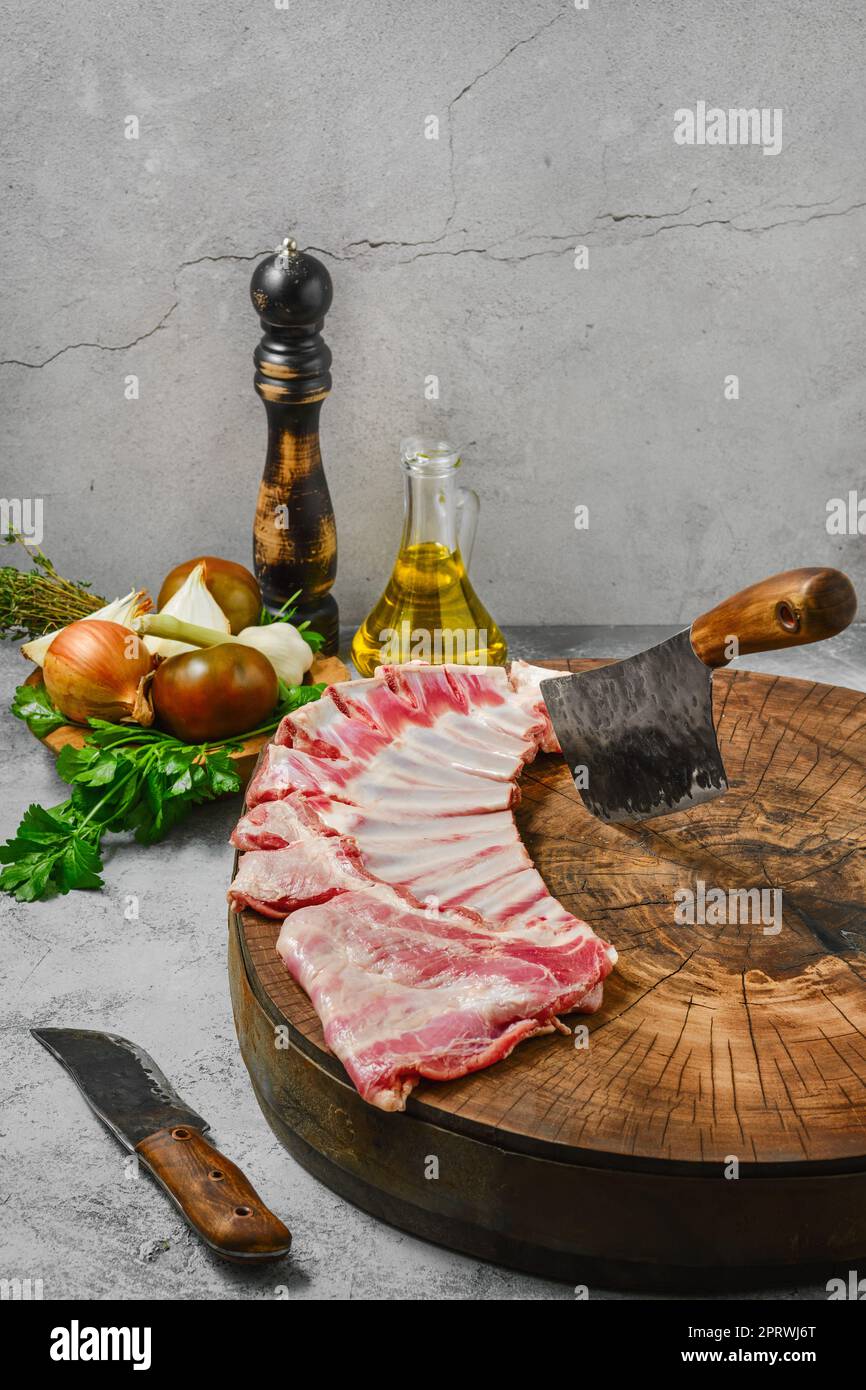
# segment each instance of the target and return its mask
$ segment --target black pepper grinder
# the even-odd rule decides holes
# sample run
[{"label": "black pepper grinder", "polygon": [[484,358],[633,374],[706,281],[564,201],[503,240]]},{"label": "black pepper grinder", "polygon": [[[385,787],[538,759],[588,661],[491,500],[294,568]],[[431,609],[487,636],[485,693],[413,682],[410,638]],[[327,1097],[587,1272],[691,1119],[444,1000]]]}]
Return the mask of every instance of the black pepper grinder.
[{"label": "black pepper grinder", "polygon": [[314,257],[299,251],[293,239],[286,238],[280,247],[257,265],[251,280],[251,297],[264,331],[255,353],[255,388],[266,406],[269,434],[266,461],[258,497],[254,528],[254,567],[266,607],[275,613],[300,589],[295,623],[308,619],[312,629],[323,633],[323,654],[332,655],[338,652],[338,607],[330,592],[336,576],[337,549],[334,513],[320,453],[319,420],[321,405],[331,388],[331,353],[320,333],[332,300],[332,280],[326,267]]}]

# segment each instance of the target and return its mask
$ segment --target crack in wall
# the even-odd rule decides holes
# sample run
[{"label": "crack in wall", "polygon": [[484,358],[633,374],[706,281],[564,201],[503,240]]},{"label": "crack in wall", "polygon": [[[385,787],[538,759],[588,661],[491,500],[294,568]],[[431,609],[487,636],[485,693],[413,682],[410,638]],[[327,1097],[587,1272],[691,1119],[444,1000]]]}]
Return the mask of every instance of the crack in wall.
[{"label": "crack in wall", "polygon": [[[852,204],[845,208],[826,212],[816,212],[811,216],[804,218],[790,218],[768,223],[752,225],[741,225],[735,217],[725,218],[709,218],[694,222],[683,222],[665,223],[659,227],[633,240],[644,240],[666,231],[679,230],[698,229],[708,226],[725,226],[738,233],[749,235],[761,235],[776,228],[804,226],[813,222],[830,218],[847,216],[866,207],[866,201]],[[828,205],[821,203],[813,205],[803,204],[784,205],[794,208],[804,209],[811,206],[818,207]]]},{"label": "crack in wall", "polygon": [[[856,202],[844,208],[825,212],[816,212],[807,218],[790,218],[764,224],[744,225],[734,217],[705,218],[697,221],[667,221],[663,219],[679,217],[696,206],[690,202],[684,208],[661,213],[598,213],[589,228],[561,234],[552,234],[538,239],[554,243],[540,249],[501,255],[496,254],[497,247],[507,245],[508,238],[483,246],[466,246],[449,249],[420,250],[414,255],[400,259],[395,264],[402,265],[424,257],[475,255],[483,256],[497,262],[516,263],[537,258],[562,255],[578,244],[597,245],[607,247],[623,247],[657,236],[663,232],[699,229],[710,226],[721,226],[742,234],[761,235],[776,228],[804,226],[812,222],[831,218],[847,216],[866,207],[866,202]],[[661,222],[660,226],[639,233],[626,239],[607,236],[605,227],[597,225],[606,221],[617,225],[624,222]],[[786,205],[794,208],[820,207],[828,204],[822,203],[814,205],[798,204]],[[419,243],[401,243],[408,248]]]},{"label": "crack in wall", "polygon": [[[780,209],[811,212],[812,216],[787,218],[764,224],[744,225],[735,217],[710,217],[695,221],[667,220],[681,218],[696,206],[692,200],[698,188],[692,188],[689,202],[682,208],[665,212],[597,212],[587,230],[535,236],[521,234],[482,245],[440,246],[450,236],[466,236],[467,228],[453,229],[459,202],[456,183],[455,112],[462,100],[487,77],[503,67],[512,56],[571,15],[561,10],[527,36],[517,40],[496,60],[466,83],[447,105],[448,141],[448,178],[452,205],[439,235],[414,241],[363,238],[347,242],[339,251],[311,245],[307,249],[336,262],[385,260],[377,254],[412,250],[412,255],[393,258],[390,263],[401,267],[423,258],[475,256],[506,264],[516,264],[535,259],[565,255],[577,244],[619,247],[672,231],[695,230],[716,226],[747,235],[760,235],[775,229],[792,226],[804,226],[814,221],[847,216],[866,207],[866,202],[857,202],[841,209],[832,209],[833,199],[810,203],[775,204]],[[270,253],[268,248],[250,253],[207,254],[179,263],[171,280],[176,298],[157,323],[124,344],[107,344],[96,341],[82,341],[64,345],[39,362],[16,358],[0,359],[0,365],[40,371],[68,353],[84,349],[110,353],[128,351],[161,331],[179,306],[181,297],[177,281],[183,271],[206,263],[253,262]],[[609,232],[623,224],[660,223],[654,227],[638,231],[626,239],[611,237]],[[496,249],[530,239],[547,243],[536,249],[499,254]],[[607,143],[602,146],[602,174],[606,175]]]},{"label": "crack in wall", "polygon": [[121,344],[104,344],[93,341],[85,341],[65,345],[40,362],[31,362],[16,358],[0,359],[0,366],[17,366],[35,370],[39,370],[49,365],[65,354],[82,348],[93,349],[105,352],[124,352],[134,347],[163,329],[170,317],[179,306],[181,300],[177,299],[153,327],[140,334],[129,342]]},{"label": "crack in wall", "polygon": [[[681,209],[666,213],[655,214],[638,212],[634,213],[625,212],[621,213],[598,213],[595,221],[610,220],[615,223],[632,220],[639,221],[653,221],[668,217],[680,216],[691,210],[694,205],[691,201]],[[697,185],[691,189],[690,198],[697,192]]]},{"label": "crack in wall", "polygon": [[[379,250],[414,249],[414,255],[396,259],[392,264],[402,266],[424,258],[474,255],[499,263],[515,264],[540,258],[562,256],[578,244],[621,247],[671,231],[696,230],[711,226],[719,226],[744,235],[761,235],[778,228],[804,226],[816,221],[847,216],[866,208],[864,200],[836,210],[814,211],[810,217],[786,219],[752,226],[740,224],[735,217],[708,218],[691,222],[664,222],[666,217],[679,217],[691,210],[694,204],[667,213],[607,212],[597,214],[589,228],[581,231],[548,235],[544,240],[551,244],[539,249],[502,255],[496,254],[497,247],[507,244],[507,239],[486,245],[435,249],[446,233],[430,241],[374,240],[362,239],[347,243],[340,251],[312,245],[305,249],[334,261],[371,261]],[[270,253],[267,248],[248,253],[209,254],[180,263],[174,272],[173,285],[178,297],[154,325],[124,344],[104,344],[97,341],[84,341],[64,345],[39,363],[16,358],[0,359],[0,366],[15,366],[39,371],[67,353],[82,349],[110,352],[126,352],[161,331],[181,303],[176,278],[186,269],[206,263],[235,262],[253,262]],[[625,240],[605,236],[605,228],[596,225],[605,221],[617,225],[627,222],[661,222],[658,226]],[[828,201],[812,204],[780,204],[793,210],[830,207]],[[355,254],[346,254],[357,247],[368,248]]]},{"label": "crack in wall", "polygon": [[17,366],[33,370],[41,370],[68,352],[87,349],[113,353],[127,351],[161,331],[180,304],[180,293],[177,283],[177,277],[185,269],[208,262],[215,263],[227,261],[250,262],[269,254],[270,248],[250,253],[225,253],[218,255],[206,255],[179,263],[172,278],[172,286],[177,298],[154,326],[140,334],[127,343],[119,344],[106,344],[95,341],[82,341],[65,345],[39,363],[16,358],[0,359],[0,366]]},{"label": "crack in wall", "polygon": [[542,34],[566,18],[572,18],[565,12],[560,12],[543,24],[531,34],[517,41],[494,63],[470,80],[447,105],[449,164],[449,180],[451,195],[451,210],[448,216],[442,233],[435,240],[440,241],[448,234],[457,212],[458,198],[456,187],[454,141],[454,133],[455,123],[453,113],[458,104],[476,85],[493,72],[499,69],[515,52],[538,39]]},{"label": "crack in wall", "polygon": [[180,263],[175,272],[174,277],[175,282],[178,274],[186,268],[199,265],[207,262],[216,263],[228,261],[245,262],[251,262],[273,253],[274,248],[270,247],[263,250],[259,250],[249,254],[243,253],[226,253],[215,255],[206,254],[199,257]]},{"label": "crack in wall", "polygon": [[[543,237],[549,244],[539,249],[507,254],[496,254],[497,247],[507,244],[507,239],[485,245],[435,249],[446,233],[428,241],[374,240],[362,239],[347,243],[340,251],[312,245],[305,249],[334,261],[343,262],[381,260],[375,252],[405,249],[414,250],[416,254],[391,261],[392,265],[403,266],[423,258],[477,256],[498,263],[515,264],[540,258],[562,256],[579,244],[613,247],[623,247],[672,231],[697,230],[712,226],[719,226],[744,235],[761,235],[777,228],[805,226],[816,221],[847,216],[866,208],[864,200],[836,210],[816,211],[806,218],[790,218],[760,225],[742,225],[733,217],[707,218],[691,222],[665,222],[666,217],[678,217],[691,210],[694,204],[666,213],[598,213],[588,229]],[[208,263],[255,261],[270,253],[267,248],[248,253],[209,254],[180,263],[174,272],[173,285],[178,297],[154,325],[124,344],[104,344],[97,341],[83,341],[65,345],[39,363],[16,358],[0,359],[0,366],[15,366],[39,371],[70,351],[85,349],[107,352],[126,352],[161,331],[181,303],[176,278],[186,269]],[[658,226],[626,239],[605,236],[604,221],[617,225],[627,222],[661,222]],[[828,203],[778,205],[795,210],[829,207]],[[353,254],[346,254],[357,247],[368,248]]]}]

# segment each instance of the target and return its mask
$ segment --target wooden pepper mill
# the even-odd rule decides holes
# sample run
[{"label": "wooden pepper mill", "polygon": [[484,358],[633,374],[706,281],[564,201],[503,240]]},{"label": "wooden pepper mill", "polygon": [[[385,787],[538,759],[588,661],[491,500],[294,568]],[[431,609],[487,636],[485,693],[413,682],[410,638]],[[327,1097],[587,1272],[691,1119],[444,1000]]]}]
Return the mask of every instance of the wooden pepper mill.
[{"label": "wooden pepper mill", "polygon": [[319,422],[321,404],[331,389],[331,353],[320,333],[332,300],[332,280],[326,267],[314,257],[299,251],[293,239],[286,238],[281,247],[258,264],[251,279],[251,297],[265,331],[255,352],[255,387],[266,406],[269,434],[265,468],[259,492],[254,527],[254,566],[266,607],[274,613],[300,589],[295,622],[306,620],[325,637],[324,655],[338,652],[338,607],[330,592],[336,576],[337,549],[334,514],[320,453]]}]

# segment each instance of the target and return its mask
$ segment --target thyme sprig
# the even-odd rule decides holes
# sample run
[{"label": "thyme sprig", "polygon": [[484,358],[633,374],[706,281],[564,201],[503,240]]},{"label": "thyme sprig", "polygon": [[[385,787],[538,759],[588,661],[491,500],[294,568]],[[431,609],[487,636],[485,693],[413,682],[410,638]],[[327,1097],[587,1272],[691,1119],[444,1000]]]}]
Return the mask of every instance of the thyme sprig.
[{"label": "thyme sprig", "polygon": [[105,606],[106,600],[89,592],[89,584],[69,580],[60,575],[44,552],[31,544],[19,533],[11,531],[2,538],[5,543],[22,545],[33,565],[31,570],[20,570],[12,566],[0,567],[0,637],[20,640],[37,637],[72,623]]}]

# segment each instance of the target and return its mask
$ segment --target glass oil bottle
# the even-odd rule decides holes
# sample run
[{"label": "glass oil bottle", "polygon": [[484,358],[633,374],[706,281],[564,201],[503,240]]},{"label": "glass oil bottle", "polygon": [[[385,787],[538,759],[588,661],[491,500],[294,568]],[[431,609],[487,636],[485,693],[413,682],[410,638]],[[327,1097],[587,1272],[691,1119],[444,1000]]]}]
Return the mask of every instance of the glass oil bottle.
[{"label": "glass oil bottle", "polygon": [[468,573],[480,505],[476,493],[457,486],[456,475],[462,460],[447,442],[411,438],[401,441],[401,461],[404,477],[404,524],[400,548],[386,589],[356,633],[351,647],[351,658],[359,675],[370,676],[378,665],[419,659],[431,662],[482,665],[504,664],[508,655],[504,637],[473,588]]}]

